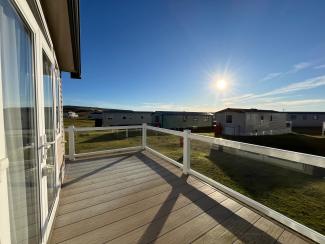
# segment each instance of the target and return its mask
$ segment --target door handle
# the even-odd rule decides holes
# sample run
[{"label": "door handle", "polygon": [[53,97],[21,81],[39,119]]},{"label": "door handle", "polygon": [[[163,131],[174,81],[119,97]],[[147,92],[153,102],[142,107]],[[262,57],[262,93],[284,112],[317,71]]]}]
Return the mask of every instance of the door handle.
[{"label": "door handle", "polygon": [[42,176],[46,176],[50,174],[54,169],[54,165],[50,165],[46,164],[46,165],[42,167]]},{"label": "door handle", "polygon": [[23,150],[34,148],[35,144],[33,143],[29,143],[31,144],[27,144],[26,146],[23,146]]}]

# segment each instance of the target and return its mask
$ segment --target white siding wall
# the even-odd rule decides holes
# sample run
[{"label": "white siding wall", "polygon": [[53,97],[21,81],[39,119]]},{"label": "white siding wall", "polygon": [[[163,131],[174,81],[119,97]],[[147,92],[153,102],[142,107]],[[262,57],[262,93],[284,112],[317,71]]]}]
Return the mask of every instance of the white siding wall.
[{"label": "white siding wall", "polygon": [[[245,134],[245,113],[233,112],[222,112],[218,113],[218,111],[215,115],[215,119],[218,123],[219,121],[223,127],[223,134],[230,135],[240,135]],[[228,116],[232,116],[232,121],[231,123],[227,123],[226,118]]]},{"label": "white siding wall", "polygon": [[[223,127],[223,134],[230,135],[243,135],[241,136],[250,135],[255,135],[282,134],[291,132],[291,128],[287,128],[286,121],[286,113],[273,113],[239,112],[232,112],[217,112],[215,115],[215,121],[220,122]],[[232,123],[227,123],[226,119],[227,115],[232,115]],[[260,119],[263,115],[263,120]],[[270,119],[272,115],[272,120]]]},{"label": "white siding wall", "polygon": [[[198,115],[168,114],[162,114],[164,115],[160,115],[160,124],[163,128],[172,129],[172,128],[177,129],[181,129],[197,127],[197,128],[202,127],[207,127],[212,126],[213,119],[213,115]],[[155,122],[155,115],[153,115],[153,122]]]},{"label": "white siding wall", "polygon": [[133,113],[104,113],[103,116],[103,122],[102,126],[105,127],[109,126],[126,125],[139,125],[145,123],[151,123],[151,113],[147,113],[135,112]]},{"label": "white siding wall", "polygon": [[[248,112],[250,113],[246,113],[246,135],[255,134],[260,135],[267,134],[265,135],[275,134],[279,134],[290,133],[291,129],[287,127],[286,118],[288,116],[284,113],[260,113]],[[272,115],[272,120],[271,118]],[[263,121],[262,119],[263,116]]]},{"label": "white siding wall", "polygon": [[323,122],[325,122],[325,115],[324,113],[320,113],[314,112],[316,113],[310,113],[306,114],[300,113],[288,113],[287,116],[287,120],[292,122],[292,127],[322,127]]}]

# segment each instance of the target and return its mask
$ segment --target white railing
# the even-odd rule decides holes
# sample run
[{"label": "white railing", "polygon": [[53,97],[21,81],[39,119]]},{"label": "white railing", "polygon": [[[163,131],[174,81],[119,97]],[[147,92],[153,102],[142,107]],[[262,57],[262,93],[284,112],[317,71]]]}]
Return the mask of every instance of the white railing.
[{"label": "white railing", "polygon": [[66,129],[65,128],[65,132],[68,132],[68,139],[69,147],[68,152],[69,152],[68,156],[69,160],[74,160],[78,157],[93,156],[93,155],[114,153],[129,151],[139,150],[144,148],[145,143],[146,139],[144,138],[143,137],[146,133],[142,133],[142,142],[142,146],[138,146],[132,147],[122,148],[103,150],[91,152],[80,153],[76,154],[75,141],[75,133],[78,132],[99,131],[104,131],[111,130],[116,131],[121,130],[125,130],[126,134],[126,137],[128,137],[128,130],[135,129],[143,129],[143,126],[139,125],[135,126],[122,126],[100,127],[82,127],[76,128],[78,127],[71,126]]},{"label": "white railing", "polygon": [[[92,127],[76,128],[72,126],[65,131],[69,133],[69,159],[72,160],[79,156],[84,156],[103,153],[122,152],[133,150],[146,150],[166,160],[182,169],[184,174],[192,175],[211,185],[251,207],[272,218],[298,232],[314,241],[321,243],[325,243],[325,236],[309,228],[262,204],[237,192],[226,186],[192,169],[191,168],[191,140],[196,140],[202,142],[234,149],[245,152],[286,161],[292,163],[308,165],[314,167],[318,167],[325,168],[325,157],[279,149],[256,145],[234,141],[195,134],[188,130],[184,130],[183,132],[150,126],[145,124],[137,126],[123,126],[101,127]],[[113,149],[88,153],[75,154],[75,146],[74,133],[77,132],[94,131],[117,130],[127,130],[130,129],[142,129],[142,145],[138,147],[132,147],[117,149]],[[182,164],[151,148],[147,144],[147,131],[149,130],[164,133],[181,137],[183,138],[183,160]]]}]

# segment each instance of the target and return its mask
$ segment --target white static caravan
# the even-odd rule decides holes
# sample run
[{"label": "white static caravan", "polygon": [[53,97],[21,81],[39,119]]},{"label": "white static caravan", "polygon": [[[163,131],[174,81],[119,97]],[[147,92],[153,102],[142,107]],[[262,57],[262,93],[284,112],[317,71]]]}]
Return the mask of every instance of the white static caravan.
[{"label": "white static caravan", "polygon": [[107,111],[103,112],[102,119],[102,127],[113,126],[134,125],[140,125],[144,123],[150,124],[152,119],[152,112],[141,111],[123,110],[109,110],[111,111]]},{"label": "white static caravan", "polygon": [[212,128],[213,119],[213,115],[212,113],[200,112],[188,112],[166,111],[156,111],[153,115],[153,122],[152,120],[153,125],[159,127],[169,129],[186,129],[207,128]]},{"label": "white static caravan", "polygon": [[292,122],[292,127],[317,127],[321,128],[323,124],[325,121],[325,112],[287,112],[287,120]]},{"label": "white static caravan", "polygon": [[47,243],[56,211],[64,170],[64,137],[61,82],[61,71],[71,72],[71,78],[80,78],[79,21],[79,0],[0,0],[0,217],[0,243],[6,244],[15,243]]},{"label": "white static caravan", "polygon": [[71,119],[75,118],[78,118],[79,116],[76,112],[70,111],[67,113],[67,118],[73,118]]},{"label": "white static caravan", "polygon": [[98,119],[102,119],[103,117],[103,112],[93,112],[89,114],[88,117],[90,119],[97,120]]},{"label": "white static caravan", "polygon": [[223,110],[222,110],[215,113],[215,120],[220,123],[223,129],[222,133],[226,135],[242,136],[259,135],[268,135],[285,134],[291,132],[291,125],[287,121],[287,117],[286,113],[279,112],[271,110],[246,109],[234,108],[228,108]]}]

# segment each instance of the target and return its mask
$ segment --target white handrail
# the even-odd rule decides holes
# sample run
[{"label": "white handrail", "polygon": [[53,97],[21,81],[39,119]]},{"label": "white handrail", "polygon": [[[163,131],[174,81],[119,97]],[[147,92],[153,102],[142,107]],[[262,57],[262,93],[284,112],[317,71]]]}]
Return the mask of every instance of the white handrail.
[{"label": "white handrail", "polygon": [[[325,168],[325,157],[303,153],[286,150],[264,146],[235,141],[220,138],[216,138],[197,134],[193,133],[189,133],[187,138],[191,139],[227,147],[258,154],[265,156],[267,156],[298,163]],[[151,130],[183,137],[184,137],[184,132],[176,131],[168,129],[161,128],[150,126],[146,127]],[[184,138],[184,145],[186,143]]]},{"label": "white handrail", "polygon": [[123,151],[130,150],[130,151],[143,148],[143,146],[141,147],[133,147],[117,149],[104,150],[100,151],[76,154],[75,149],[75,132],[97,131],[114,130],[126,130],[126,137],[128,137],[128,130],[131,129],[141,129],[145,128],[141,125],[129,126],[120,126],[100,127],[74,127],[73,125],[64,130],[66,131],[64,132],[68,132],[69,144],[69,160],[75,160],[76,158],[77,157],[94,155],[102,153],[114,153],[119,151]]},{"label": "white handrail", "polygon": [[216,138],[190,133],[189,136],[190,139],[198,140],[204,142],[223,146],[231,148],[238,149],[243,151],[250,152],[262,155],[276,158],[286,160],[293,162],[305,164],[320,167],[325,168],[325,157],[292,151],[274,148],[241,142],[223,139],[221,138]]},{"label": "white handrail", "polygon": [[133,126],[118,126],[102,127],[75,127],[74,131],[78,132],[93,131],[98,131],[111,130],[115,130],[132,129],[142,129],[142,125],[135,125]]},{"label": "white handrail", "polygon": [[184,135],[184,133],[180,131],[178,131],[162,128],[150,126],[147,126],[147,129],[159,132],[170,134],[183,137]]}]

